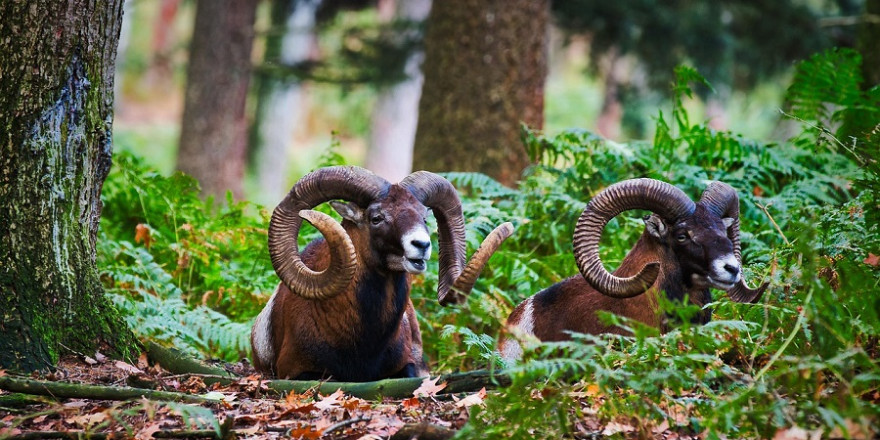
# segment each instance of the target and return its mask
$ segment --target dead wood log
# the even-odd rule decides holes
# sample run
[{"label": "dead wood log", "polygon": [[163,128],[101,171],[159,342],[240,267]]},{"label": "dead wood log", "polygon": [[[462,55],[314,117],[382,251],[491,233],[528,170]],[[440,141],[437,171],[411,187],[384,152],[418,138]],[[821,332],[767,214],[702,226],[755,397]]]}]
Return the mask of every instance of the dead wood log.
[{"label": "dead wood log", "polygon": [[40,381],[9,376],[1,376],[0,381],[0,389],[16,393],[47,396],[58,398],[72,398],[120,401],[145,397],[151,400],[196,403],[216,402],[218,400],[190,394],[127,387],[105,386],[57,382]]}]

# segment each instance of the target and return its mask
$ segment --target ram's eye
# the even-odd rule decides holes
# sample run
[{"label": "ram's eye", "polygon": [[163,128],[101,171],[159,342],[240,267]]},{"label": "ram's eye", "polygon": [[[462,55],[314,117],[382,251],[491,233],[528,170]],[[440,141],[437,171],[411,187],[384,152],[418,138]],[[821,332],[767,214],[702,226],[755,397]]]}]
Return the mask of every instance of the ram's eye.
[{"label": "ram's eye", "polygon": [[687,234],[685,233],[680,233],[676,236],[676,240],[681,243],[685,242],[688,238]]},{"label": "ram's eye", "polygon": [[383,221],[383,217],[378,215],[376,216],[371,217],[371,222],[373,226],[378,225]]}]

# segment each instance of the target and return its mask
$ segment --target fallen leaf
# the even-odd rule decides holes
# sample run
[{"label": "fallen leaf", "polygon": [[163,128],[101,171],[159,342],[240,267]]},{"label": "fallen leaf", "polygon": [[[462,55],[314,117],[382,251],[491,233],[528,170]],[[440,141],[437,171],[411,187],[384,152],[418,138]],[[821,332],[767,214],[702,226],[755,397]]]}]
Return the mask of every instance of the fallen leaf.
[{"label": "fallen leaf", "polygon": [[62,404],[66,408],[82,408],[88,405],[88,402],[83,400],[73,400]]},{"label": "fallen leaf", "polygon": [[36,417],[31,421],[35,424],[39,424],[46,420],[47,415],[42,415],[40,416]]},{"label": "fallen leaf", "polygon": [[867,257],[863,260],[864,263],[869,265],[873,267],[877,267],[880,266],[880,256],[876,255],[872,253],[869,253]]},{"label": "fallen leaf", "polygon": [[125,362],[121,361],[116,361],[114,364],[115,367],[121,370],[131,374],[143,374],[144,372],[136,367],[133,366]]},{"label": "fallen leaf", "polygon": [[87,364],[92,365],[94,365],[98,363],[97,360],[94,359],[88,356],[84,356],[84,360]]},{"label": "fallen leaf", "polygon": [[796,426],[785,429],[778,429],[772,440],[808,440],[810,434],[804,429]]},{"label": "fallen leaf", "polygon": [[610,436],[618,433],[631,432],[635,432],[636,428],[632,426],[619,423],[611,421],[606,425],[602,432],[602,436]]},{"label": "fallen leaf", "polygon": [[411,397],[413,398],[406,399],[402,401],[402,404],[405,409],[409,409],[418,408],[420,407],[420,401],[418,397]]},{"label": "fallen leaf", "polygon": [[143,241],[145,248],[149,249],[151,244],[153,240],[150,234],[150,228],[145,224],[141,223],[136,226],[135,237],[135,243],[142,243]]},{"label": "fallen leaf", "polygon": [[148,357],[146,352],[143,352],[138,358],[137,363],[137,367],[143,370],[149,367]]},{"label": "fallen leaf", "polygon": [[96,352],[94,358],[100,363],[104,363],[108,360],[107,357],[99,352]]},{"label": "fallen leaf", "polygon": [[458,408],[469,408],[470,406],[483,404],[486,396],[486,390],[484,386],[482,389],[475,393],[467,396],[459,401],[454,405]]},{"label": "fallen leaf", "polygon": [[6,371],[2,369],[0,369],[0,377],[6,376]]},{"label": "fallen leaf", "polygon": [[343,398],[344,394],[341,389],[339,389],[330,395],[325,397],[320,401],[314,404],[315,407],[321,410],[325,410],[337,407],[339,407],[341,400],[339,399]]},{"label": "fallen leaf", "polygon": [[145,440],[152,439],[154,434],[161,429],[159,422],[153,422],[146,425],[139,431],[135,435],[135,440]]},{"label": "fallen leaf", "polygon": [[289,430],[286,436],[292,438],[305,439],[316,439],[321,438],[322,432],[314,429],[309,425],[301,425],[303,426],[296,427]]},{"label": "fallen leaf", "polygon": [[426,377],[423,381],[419,388],[418,388],[412,393],[416,397],[430,397],[436,395],[440,391],[445,388],[447,384],[445,382],[437,386],[437,381],[439,381],[440,377],[439,375],[436,379],[430,379],[430,377]]}]

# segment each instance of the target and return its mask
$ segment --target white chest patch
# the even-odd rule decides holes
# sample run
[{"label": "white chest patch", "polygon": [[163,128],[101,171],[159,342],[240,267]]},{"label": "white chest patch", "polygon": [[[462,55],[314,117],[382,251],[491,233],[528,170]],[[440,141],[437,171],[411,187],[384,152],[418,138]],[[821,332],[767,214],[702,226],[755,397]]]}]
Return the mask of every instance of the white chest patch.
[{"label": "white chest patch", "polygon": [[273,293],[263,310],[260,312],[255,321],[253,331],[253,354],[262,364],[274,366],[275,354],[272,346],[270,337],[271,333],[271,313],[278,290],[280,288],[280,284]]},{"label": "white chest patch", "polygon": [[506,339],[502,344],[500,348],[502,358],[510,364],[522,358],[523,350],[519,341],[527,337],[534,335],[534,312],[533,297],[530,297],[523,302],[523,311],[519,321],[509,329],[513,335],[513,337]]}]

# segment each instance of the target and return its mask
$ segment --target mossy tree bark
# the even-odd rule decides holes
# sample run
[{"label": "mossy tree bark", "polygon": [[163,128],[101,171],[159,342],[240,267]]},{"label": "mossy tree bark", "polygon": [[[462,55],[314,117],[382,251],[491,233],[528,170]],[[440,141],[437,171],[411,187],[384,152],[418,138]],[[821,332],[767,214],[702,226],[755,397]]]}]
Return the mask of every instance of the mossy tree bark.
[{"label": "mossy tree bark", "polygon": [[435,1],[428,18],[425,41],[424,83],[419,108],[419,117],[414,152],[414,168],[436,171],[477,171],[485,173],[508,185],[514,184],[530,161],[520,138],[520,122],[539,129],[543,126],[544,84],[547,72],[547,31],[550,0],[463,0],[458,1]]},{"label": "mossy tree bark", "polygon": [[197,5],[193,37],[191,42],[177,165],[178,169],[196,178],[200,183],[203,194],[216,197],[218,201],[223,201],[227,191],[240,198],[243,192],[247,136],[245,110],[251,70],[251,56],[257,0],[198,0]]},{"label": "mossy tree bark", "polygon": [[111,141],[114,62],[122,17],[122,0],[39,2],[27,0],[4,0],[0,5],[0,129],[0,368],[22,370],[42,369],[54,365],[64,347],[83,352],[133,357],[137,349],[136,339],[102,291],[95,263],[95,244],[101,208],[100,191],[111,164]]}]

